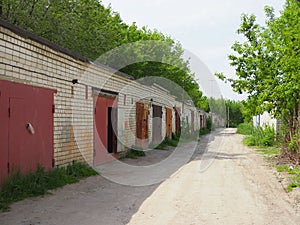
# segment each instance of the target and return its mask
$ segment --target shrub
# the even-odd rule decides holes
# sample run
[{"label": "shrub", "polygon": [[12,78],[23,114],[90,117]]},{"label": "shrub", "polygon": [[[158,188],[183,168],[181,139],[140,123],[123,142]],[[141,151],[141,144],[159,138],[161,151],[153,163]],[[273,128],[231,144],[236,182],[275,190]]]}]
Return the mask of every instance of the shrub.
[{"label": "shrub", "polygon": [[291,140],[288,146],[289,149],[296,152],[297,150],[297,142],[300,143],[300,137],[298,135],[294,135]]},{"label": "shrub", "polygon": [[132,147],[127,151],[125,156],[126,158],[137,159],[139,157],[144,157],[146,155],[144,151],[143,152],[143,148],[138,146],[132,145]]},{"label": "shrub", "polygon": [[237,128],[237,132],[238,134],[249,135],[253,134],[254,128],[254,126],[252,124],[248,123],[241,123],[243,124],[239,124]]},{"label": "shrub", "polygon": [[181,127],[181,138],[187,139],[187,137],[188,139],[191,133],[190,130],[190,127],[188,123],[183,119],[182,118]]},{"label": "shrub", "polygon": [[177,135],[177,134],[173,132],[172,135],[172,140],[174,140],[179,141],[180,137],[180,134]]},{"label": "shrub", "polygon": [[254,136],[246,136],[243,141],[244,144],[248,146],[257,146],[258,144]]},{"label": "shrub", "polygon": [[206,123],[206,127],[210,132],[212,129],[212,124],[213,126],[212,121],[212,117],[210,116],[208,116]]},{"label": "shrub", "polygon": [[162,143],[166,145],[176,147],[178,143],[178,140],[176,139],[171,139],[168,137],[166,137]]},{"label": "shrub", "polygon": [[275,131],[273,127],[268,126],[267,125],[263,131],[263,136],[260,142],[260,146],[273,146],[275,141]]},{"label": "shrub", "polygon": [[260,127],[255,127],[251,124],[247,123],[243,123],[238,126],[237,133],[247,135],[244,140],[243,143],[248,146],[259,146],[264,147],[273,146],[275,143],[275,137],[276,137],[274,128],[267,126],[266,125],[264,129]]},{"label": "shrub", "polygon": [[199,131],[199,135],[204,135],[210,133],[210,130],[207,128],[201,128]]}]

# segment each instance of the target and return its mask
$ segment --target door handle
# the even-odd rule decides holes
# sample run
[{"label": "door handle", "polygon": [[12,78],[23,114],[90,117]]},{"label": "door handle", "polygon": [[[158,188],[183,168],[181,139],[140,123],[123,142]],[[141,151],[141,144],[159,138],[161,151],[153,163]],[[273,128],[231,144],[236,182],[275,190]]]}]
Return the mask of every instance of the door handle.
[{"label": "door handle", "polygon": [[30,134],[33,134],[31,135],[35,134],[35,131],[31,123],[27,123],[26,128]]}]

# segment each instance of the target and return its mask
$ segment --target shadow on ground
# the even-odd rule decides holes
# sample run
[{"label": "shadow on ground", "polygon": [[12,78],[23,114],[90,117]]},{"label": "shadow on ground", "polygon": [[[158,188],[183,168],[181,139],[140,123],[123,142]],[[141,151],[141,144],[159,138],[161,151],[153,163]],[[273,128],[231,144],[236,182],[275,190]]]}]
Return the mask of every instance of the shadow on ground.
[{"label": "shadow on ground", "polygon": [[[127,224],[143,203],[157,188],[161,184],[158,183],[146,186],[127,186],[112,182],[99,175],[100,176],[90,177],[75,184],[65,186],[52,192],[52,195],[41,197],[28,199],[14,204],[10,212],[0,213],[0,224],[4,225],[7,224],[32,224],[57,225],[61,224],[66,225],[82,224],[87,225],[101,224],[112,225]],[[232,159],[241,158],[244,154],[232,154],[220,153],[217,151],[210,151],[216,147],[210,145],[214,142],[217,146],[219,141],[221,136],[225,137],[233,133],[224,133],[223,130],[217,130],[211,135],[202,136],[200,141],[196,145],[196,150],[191,153],[190,161],[195,160],[203,160],[204,155],[207,161]],[[170,154],[158,152],[164,158]],[[135,165],[139,165],[138,160]]]}]

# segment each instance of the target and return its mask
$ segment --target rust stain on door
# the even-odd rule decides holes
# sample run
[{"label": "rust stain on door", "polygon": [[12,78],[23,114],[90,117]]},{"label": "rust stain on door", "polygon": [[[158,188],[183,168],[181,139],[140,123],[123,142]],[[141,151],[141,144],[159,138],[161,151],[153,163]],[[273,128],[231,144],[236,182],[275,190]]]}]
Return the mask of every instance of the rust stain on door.
[{"label": "rust stain on door", "polygon": [[175,131],[178,136],[180,133],[181,128],[180,113],[181,109],[178,107],[173,108],[175,109]]},{"label": "rust stain on door", "polygon": [[139,102],[137,102],[136,105],[136,144],[139,146],[145,146],[148,142],[148,122],[149,110],[149,106],[146,104]]},{"label": "rust stain on door", "polygon": [[166,108],[166,137],[169,137],[171,140],[172,136],[172,109],[168,108]]},{"label": "rust stain on door", "polygon": [[98,93],[94,95],[94,166],[99,165],[102,163],[107,162],[113,160],[113,157],[109,153],[117,153],[117,105],[116,96],[112,96],[103,94],[98,94]]}]

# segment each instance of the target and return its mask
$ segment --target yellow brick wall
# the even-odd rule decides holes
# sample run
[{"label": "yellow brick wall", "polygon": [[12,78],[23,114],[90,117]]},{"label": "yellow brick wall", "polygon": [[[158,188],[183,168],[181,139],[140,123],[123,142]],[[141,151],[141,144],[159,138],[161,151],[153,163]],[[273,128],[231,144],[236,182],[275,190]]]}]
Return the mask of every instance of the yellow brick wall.
[{"label": "yellow brick wall", "polygon": [[[56,165],[64,165],[75,160],[84,160],[91,164],[93,160],[93,102],[92,87],[113,91],[119,93],[117,100],[119,109],[118,116],[118,133],[120,137],[120,142],[118,145],[118,151],[124,150],[124,143],[129,147],[135,143],[135,103],[140,100],[150,105],[150,98],[154,98],[154,104],[162,105],[165,112],[165,104],[172,108],[175,104],[174,96],[157,87],[152,87],[144,86],[136,82],[122,76],[113,74],[108,70],[91,63],[81,61],[30,39],[26,39],[4,27],[0,27],[0,79],[8,80],[58,90],[54,97],[55,108],[54,121],[54,153]],[[150,109],[149,120],[149,139],[152,140],[152,109]],[[163,135],[165,132],[165,114],[163,114]],[[78,83],[74,85],[71,81],[78,78]],[[86,89],[89,93],[86,99]],[[124,97],[126,94],[126,100],[124,106]]]}]

